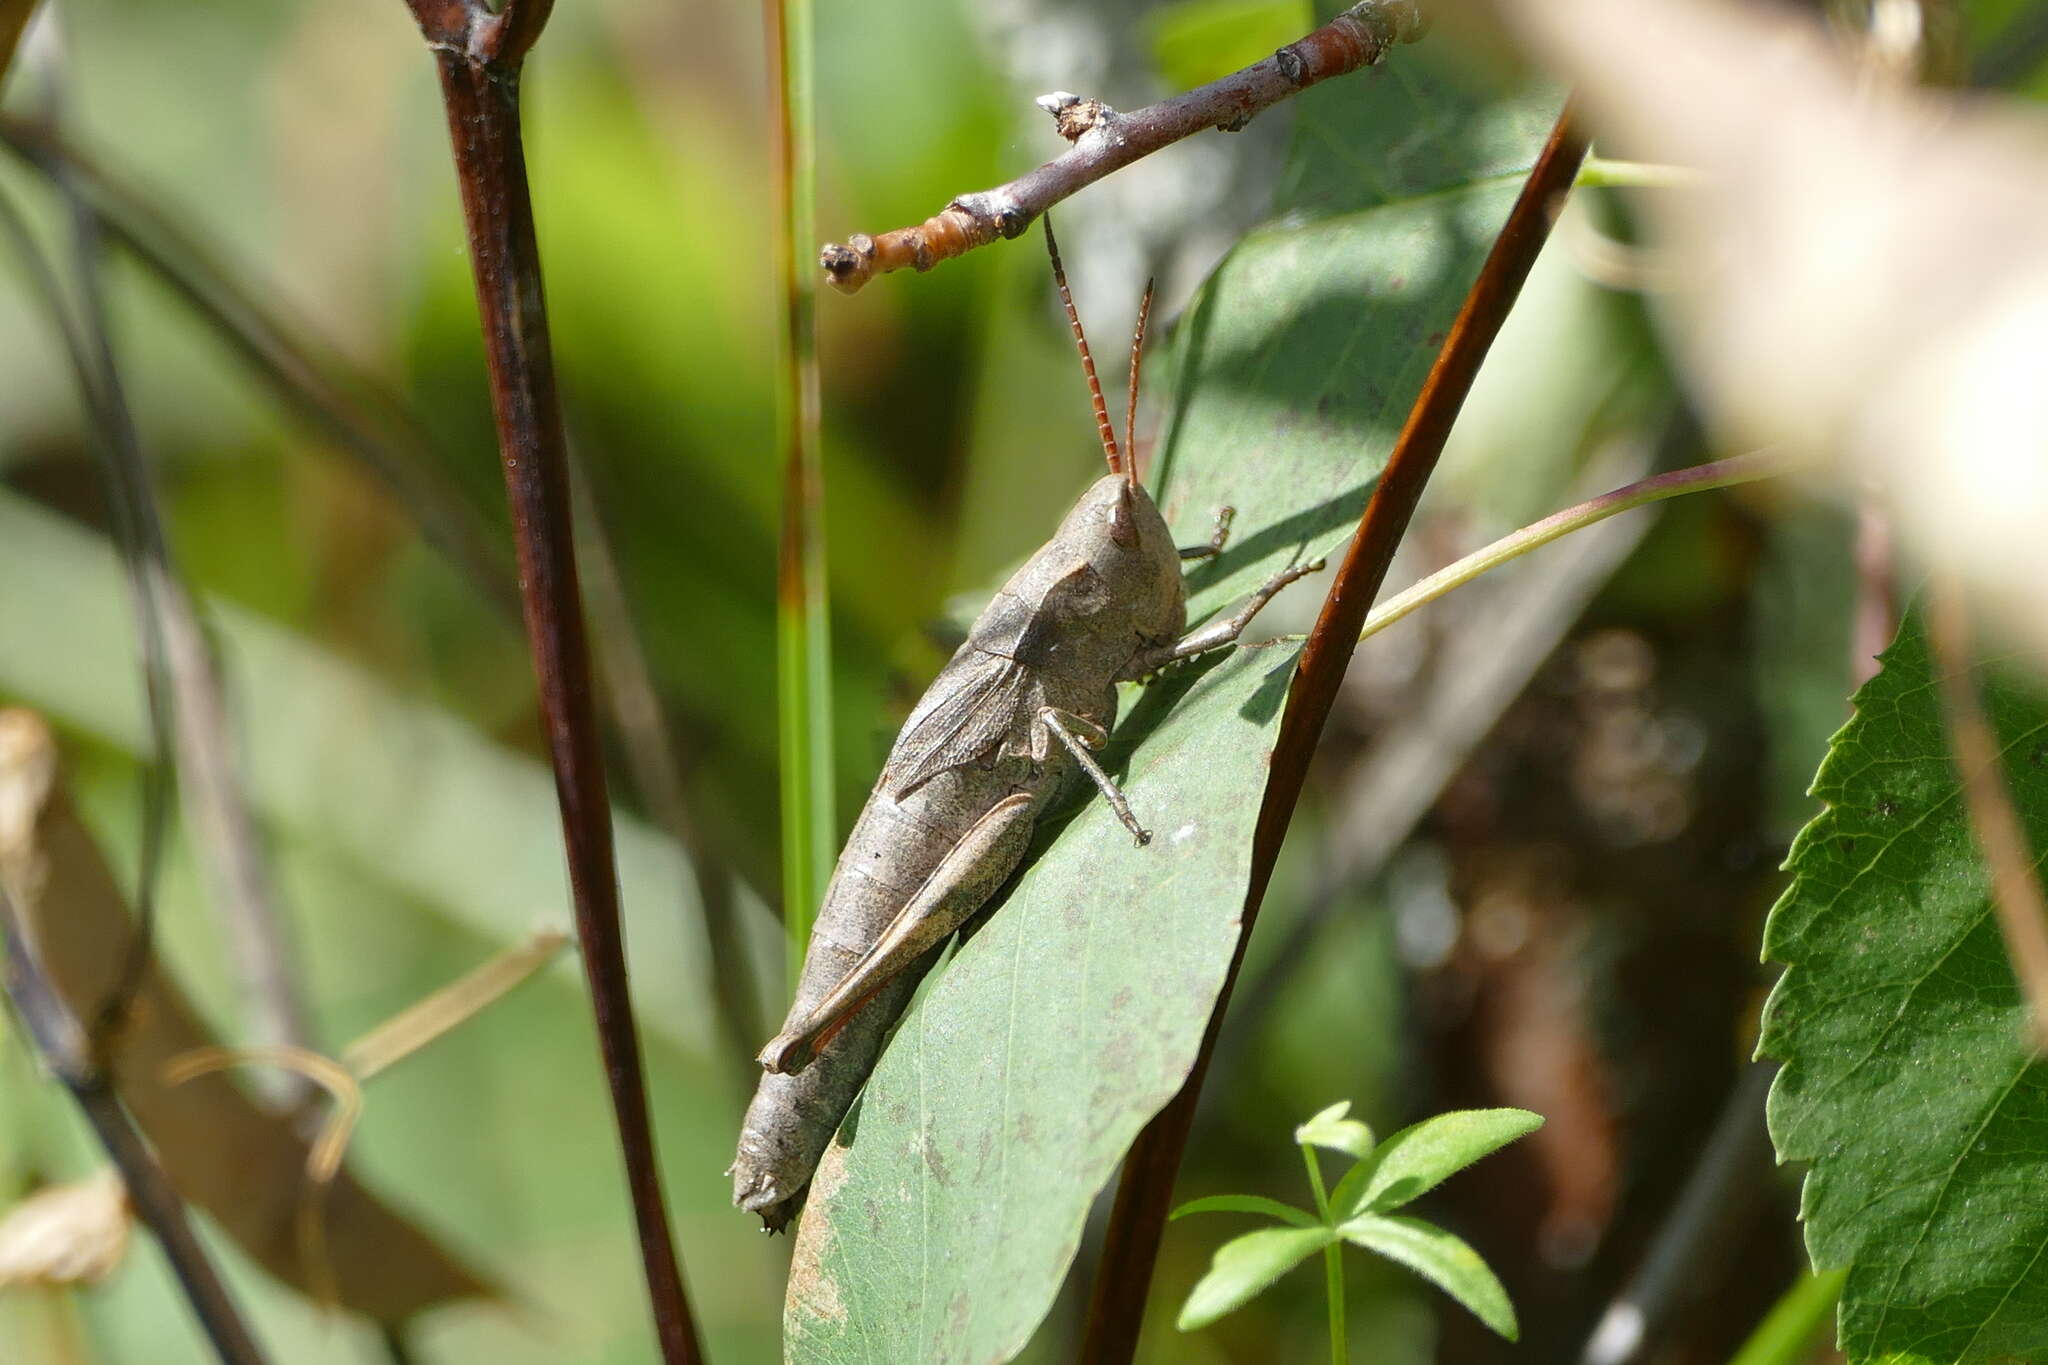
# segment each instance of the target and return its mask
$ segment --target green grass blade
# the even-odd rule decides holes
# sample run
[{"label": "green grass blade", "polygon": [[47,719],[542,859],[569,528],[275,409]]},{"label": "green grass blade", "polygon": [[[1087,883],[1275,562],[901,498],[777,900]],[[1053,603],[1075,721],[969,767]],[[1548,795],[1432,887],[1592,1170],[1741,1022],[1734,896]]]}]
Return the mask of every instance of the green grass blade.
[{"label": "green grass blade", "polygon": [[832,765],[831,664],[828,576],[823,521],[824,493],[815,319],[816,281],[808,258],[815,235],[812,218],[816,161],[811,0],[764,0],[771,61],[778,95],[775,114],[780,220],[778,263],[784,302],[778,350],[778,430],[785,457],[777,603],[778,680],[784,917],[788,939],[788,979],[792,990],[799,975],[817,905],[833,865],[838,840]]}]

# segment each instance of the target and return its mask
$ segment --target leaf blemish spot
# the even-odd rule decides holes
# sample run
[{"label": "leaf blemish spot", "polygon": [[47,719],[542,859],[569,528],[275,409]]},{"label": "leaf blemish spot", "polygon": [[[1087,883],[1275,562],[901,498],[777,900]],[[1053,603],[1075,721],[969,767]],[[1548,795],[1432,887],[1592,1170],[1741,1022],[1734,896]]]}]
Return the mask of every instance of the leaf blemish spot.
[{"label": "leaf blemish spot", "polygon": [[1189,822],[1175,830],[1170,837],[1170,842],[1177,845],[1182,843],[1194,835],[1198,827],[1196,822]]}]

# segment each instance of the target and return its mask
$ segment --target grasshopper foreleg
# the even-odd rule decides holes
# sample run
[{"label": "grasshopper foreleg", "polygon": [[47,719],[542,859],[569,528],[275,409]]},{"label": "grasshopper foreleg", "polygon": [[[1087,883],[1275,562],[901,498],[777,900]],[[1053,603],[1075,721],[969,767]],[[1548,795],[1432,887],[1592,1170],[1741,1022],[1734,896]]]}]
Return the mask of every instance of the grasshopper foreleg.
[{"label": "grasshopper foreleg", "polygon": [[1039,711],[1039,721],[1068,751],[1097,787],[1125,827],[1131,832],[1140,847],[1148,844],[1152,836],[1137,820],[1127,800],[1113,781],[1094,759],[1092,751],[1106,742],[1108,734],[1101,727],[1080,717],[1046,706]]},{"label": "grasshopper foreleg", "polygon": [[802,1021],[786,1029],[768,1044],[758,1059],[766,1072],[792,1074],[803,1070],[833,1033],[882,986],[955,930],[988,900],[1020,861],[1028,845],[1034,817],[1035,793],[1019,792],[1000,800],[955,844],[868,951]]},{"label": "grasshopper foreleg", "polygon": [[1291,565],[1274,575],[1248,598],[1244,605],[1230,617],[1210,624],[1187,635],[1173,644],[1140,652],[1119,676],[1124,679],[1146,677],[1171,663],[1233,644],[1256,615],[1274,596],[1291,583],[1325,567],[1321,558],[1308,563]]},{"label": "grasshopper foreleg", "polygon": [[1228,540],[1236,508],[1226,505],[1218,509],[1211,537],[1206,544],[1178,548],[1178,554],[1183,561],[1206,559],[1220,554]]}]

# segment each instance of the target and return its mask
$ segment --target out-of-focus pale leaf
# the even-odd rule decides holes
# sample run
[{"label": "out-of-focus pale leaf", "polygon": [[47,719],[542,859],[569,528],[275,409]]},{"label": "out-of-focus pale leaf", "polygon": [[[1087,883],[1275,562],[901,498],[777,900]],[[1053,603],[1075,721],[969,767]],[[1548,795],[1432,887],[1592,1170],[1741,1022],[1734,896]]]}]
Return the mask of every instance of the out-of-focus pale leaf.
[{"label": "out-of-focus pale leaf", "polygon": [[43,1189],[0,1215],[0,1292],[10,1288],[88,1286],[100,1282],[120,1266],[126,1255],[134,1218],[120,1174],[109,1168],[83,1180]]},{"label": "out-of-focus pale leaf", "polygon": [[1662,300],[1691,382],[1723,437],[1734,446],[1773,445],[1814,454],[1845,494],[1873,483],[1923,555],[1959,566],[2038,654],[2048,654],[2048,536],[2048,388],[2038,377],[2048,346],[2048,118],[2035,103],[1902,87],[1828,38],[1796,8],[1711,0],[1550,0],[1542,4],[1494,4],[1505,24],[1556,74],[1573,82],[1607,151],[1703,170],[1699,187],[1643,194],[1663,277],[1679,282]]},{"label": "out-of-focus pale leaf", "polygon": [[1178,88],[1191,88],[1214,80],[1271,55],[1276,49],[1298,39],[1315,25],[1311,6],[1306,0],[1178,0],[1154,10],[1148,17],[1153,59],[1165,81]]},{"label": "out-of-focus pale leaf", "polygon": [[1421,1220],[1406,1217],[1366,1214],[1343,1223],[1338,1230],[1347,1241],[1410,1268],[1445,1291],[1497,1333],[1511,1341],[1518,1339],[1518,1326],[1511,1303],[1498,1280],[1473,1249],[1456,1236]]},{"label": "out-of-focus pale leaf", "polygon": [[1350,1155],[1355,1159],[1363,1160],[1372,1149],[1373,1139],[1369,1126],[1358,1120],[1347,1118],[1351,1102],[1347,1100],[1333,1104],[1296,1128],[1294,1136],[1297,1144],[1318,1146]]},{"label": "out-of-focus pale leaf", "polygon": [[[245,753],[250,800],[264,820],[441,909],[496,944],[523,940],[538,918],[561,918],[569,905],[553,780],[542,764],[504,749],[438,708],[397,694],[367,672],[249,612],[209,603],[206,617],[219,643]],[[118,561],[107,544],[21,498],[0,492],[0,693],[27,702],[53,718],[141,756],[151,745],[130,638],[131,623]],[[621,812],[616,824],[621,886],[635,973],[636,1005],[647,1024],[698,1057],[710,1054],[714,1035],[700,913],[680,850],[641,821]],[[774,930],[758,901],[742,896],[762,979],[772,979]]]},{"label": "out-of-focus pale leaf", "polygon": [[1382,1211],[1406,1204],[1458,1171],[1542,1125],[1542,1117],[1522,1109],[1502,1108],[1454,1112],[1435,1116],[1390,1135],[1367,1159],[1347,1173],[1332,1195],[1332,1214],[1340,1220],[1368,1211]]},{"label": "out-of-focus pale leaf", "polygon": [[1210,1269],[1194,1287],[1176,1322],[1181,1331],[1193,1331],[1208,1325],[1246,1303],[1296,1265],[1338,1240],[1335,1230],[1318,1225],[1312,1228],[1270,1228],[1248,1233],[1222,1245],[1215,1255]]},{"label": "out-of-focus pale leaf", "polygon": [[1262,1196],[1242,1195],[1219,1195],[1201,1198],[1182,1204],[1171,1212],[1170,1219],[1178,1219],[1187,1215],[1210,1212],[1232,1212],[1262,1214],[1299,1227],[1321,1227],[1320,1221],[1304,1210]]},{"label": "out-of-focus pale leaf", "polygon": [[[304,1221],[309,1147],[292,1112],[267,1110],[220,1073],[173,1085],[165,1075],[174,1060],[218,1044],[159,960],[152,960],[134,982],[128,1020],[109,1061],[122,1097],[176,1187],[272,1274],[318,1301],[350,1308],[382,1322],[400,1322],[436,1304],[490,1296],[495,1291],[455,1255],[342,1169],[322,1190],[318,1241],[308,1240]],[[111,870],[72,806],[61,775],[55,739],[41,717],[20,708],[0,709],[0,879],[50,982],[77,1016],[90,1018],[121,983],[134,922]]]}]

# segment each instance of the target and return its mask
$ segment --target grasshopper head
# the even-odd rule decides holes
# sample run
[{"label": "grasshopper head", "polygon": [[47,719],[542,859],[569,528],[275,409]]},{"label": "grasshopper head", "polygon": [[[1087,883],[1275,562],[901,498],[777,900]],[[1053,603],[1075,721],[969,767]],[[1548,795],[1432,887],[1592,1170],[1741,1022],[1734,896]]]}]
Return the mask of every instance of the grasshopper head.
[{"label": "grasshopper head", "polygon": [[1085,651],[1092,664],[1113,674],[1128,660],[1135,641],[1154,645],[1178,637],[1185,625],[1185,595],[1178,551],[1154,501],[1138,481],[1134,437],[1140,366],[1153,289],[1149,281],[1141,301],[1132,340],[1124,448],[1118,446],[1088,344],[1069,290],[1049,212],[1043,224],[1054,281],[1075,341],[1110,472],[1088,490],[1067,517],[1045,553],[1052,557],[1044,569],[1055,577],[1033,601],[1049,621],[1064,622],[1064,634],[1077,643],[1085,639],[1094,645]]},{"label": "grasshopper head", "polygon": [[1088,571],[1071,580],[1113,603],[1107,628],[1120,636],[1130,632],[1157,643],[1177,637],[1185,626],[1186,600],[1179,552],[1158,507],[1145,488],[1116,473],[1097,480],[1068,514],[1054,543],[1065,547],[1076,571],[1084,563]]}]

